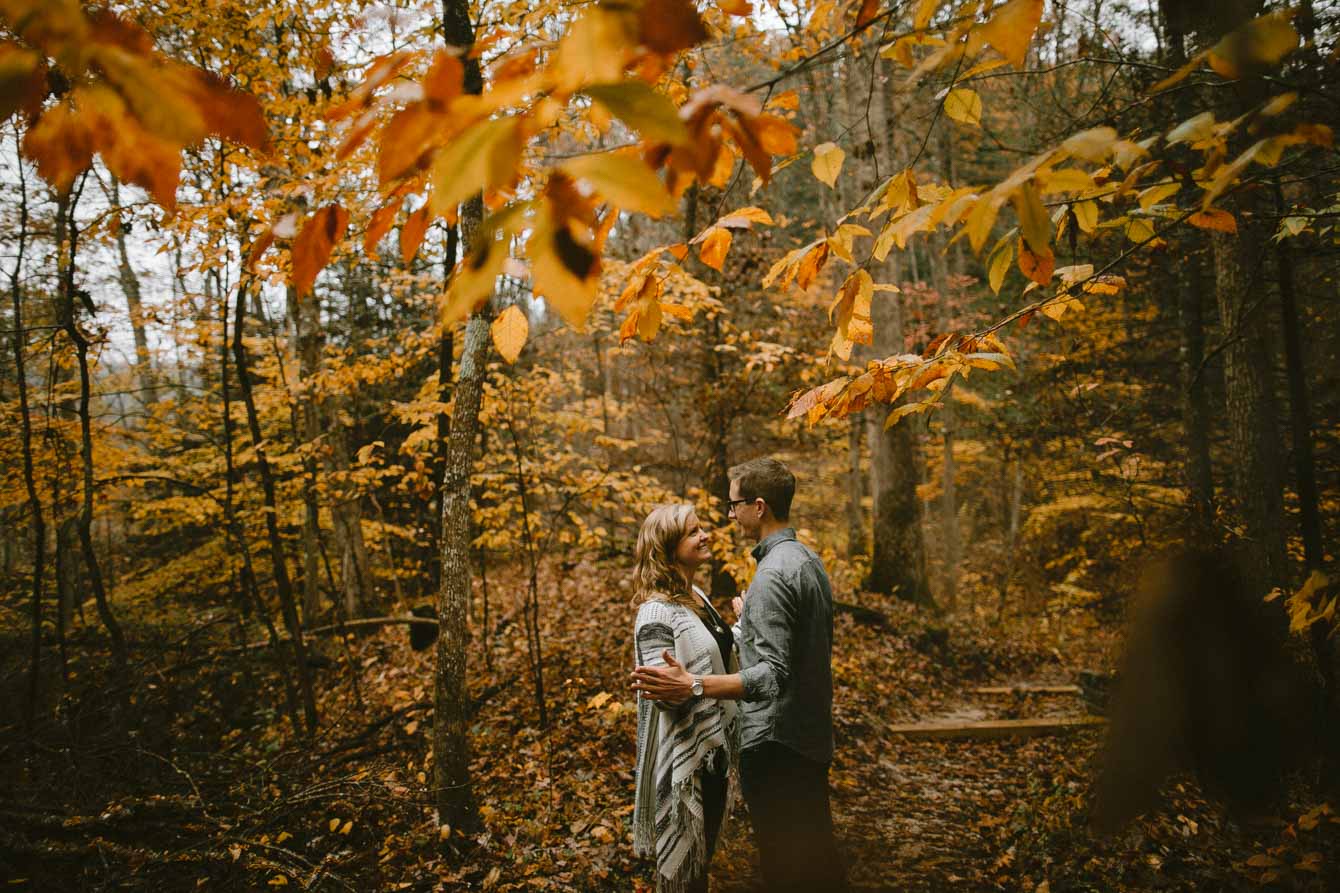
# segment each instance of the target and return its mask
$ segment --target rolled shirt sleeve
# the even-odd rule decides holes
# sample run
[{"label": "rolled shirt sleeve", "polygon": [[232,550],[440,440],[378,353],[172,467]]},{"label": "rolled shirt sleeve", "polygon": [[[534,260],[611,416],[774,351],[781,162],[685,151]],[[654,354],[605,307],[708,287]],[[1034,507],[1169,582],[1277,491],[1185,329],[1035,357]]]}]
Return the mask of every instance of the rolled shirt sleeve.
[{"label": "rolled shirt sleeve", "polygon": [[777,572],[763,571],[756,576],[745,601],[743,625],[749,627],[752,662],[740,672],[745,701],[765,701],[777,699],[787,690],[790,680],[793,631],[795,627],[796,612],[791,589],[785,585]]}]

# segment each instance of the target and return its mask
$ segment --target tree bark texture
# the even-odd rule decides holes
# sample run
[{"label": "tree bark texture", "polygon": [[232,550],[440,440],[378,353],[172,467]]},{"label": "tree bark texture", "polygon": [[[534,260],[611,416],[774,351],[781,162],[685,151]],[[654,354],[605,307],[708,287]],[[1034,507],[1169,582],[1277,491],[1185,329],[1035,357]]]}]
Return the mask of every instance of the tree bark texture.
[{"label": "tree bark texture", "polygon": [[[471,476],[473,448],[479,437],[479,414],[490,339],[489,329],[496,311],[491,297],[482,310],[467,319],[456,383],[441,494],[441,571],[437,602],[440,634],[436,644],[433,746],[434,753],[433,786],[438,822],[467,832],[477,826],[477,811],[470,772],[469,701],[466,683],[471,585],[470,547],[471,515]],[[443,34],[446,44],[467,49],[475,40],[467,0],[443,0]],[[477,195],[462,204],[460,216],[460,241],[466,257],[474,247],[476,234],[483,217],[482,197]],[[482,93],[482,74],[477,57],[468,56],[465,63],[464,91],[474,94]]]},{"label": "tree bark texture", "polygon": [[[864,585],[872,591],[892,594],[914,603],[931,604],[927,575],[920,502],[917,496],[918,460],[914,426],[907,418],[889,428],[883,427],[887,412],[869,411],[867,417],[871,454],[871,487],[873,502],[873,528],[870,573]],[[885,294],[872,305],[875,347],[885,355],[900,352],[903,330],[900,298],[893,294]]]},{"label": "tree bark texture", "polygon": [[1270,386],[1270,362],[1267,344],[1268,329],[1261,273],[1264,248],[1255,226],[1240,219],[1238,234],[1213,232],[1216,287],[1224,347],[1225,397],[1231,459],[1232,503],[1243,524],[1249,583],[1262,597],[1274,585],[1286,582],[1281,471],[1274,398]]}]

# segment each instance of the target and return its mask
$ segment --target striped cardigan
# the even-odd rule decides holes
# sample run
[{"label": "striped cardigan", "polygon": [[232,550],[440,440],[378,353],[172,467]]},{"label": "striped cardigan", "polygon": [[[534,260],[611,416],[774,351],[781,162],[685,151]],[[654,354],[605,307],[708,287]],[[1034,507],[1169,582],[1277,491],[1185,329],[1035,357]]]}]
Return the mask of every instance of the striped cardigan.
[{"label": "striped cardigan", "polygon": [[[636,791],[633,817],[635,853],[656,858],[658,889],[664,893],[678,893],[707,870],[707,848],[700,770],[719,766],[724,758],[732,768],[726,807],[728,813],[736,795],[735,766],[738,754],[737,706],[733,701],[698,698],[677,705],[645,699],[639,692]],[[692,610],[666,601],[647,601],[639,607],[634,629],[635,663],[648,666],[666,666],[661,652],[667,650],[694,676],[735,672],[738,665],[733,654],[723,663],[715,640]]]}]

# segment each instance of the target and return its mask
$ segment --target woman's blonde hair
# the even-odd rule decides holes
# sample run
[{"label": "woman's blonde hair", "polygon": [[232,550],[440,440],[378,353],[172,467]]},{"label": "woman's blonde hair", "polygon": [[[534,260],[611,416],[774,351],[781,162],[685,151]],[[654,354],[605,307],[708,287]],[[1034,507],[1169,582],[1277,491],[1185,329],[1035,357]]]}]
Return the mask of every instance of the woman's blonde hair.
[{"label": "woman's blonde hair", "polygon": [[675,552],[687,533],[689,520],[696,512],[691,504],[669,504],[655,507],[643,522],[636,544],[632,605],[636,606],[650,600],[666,601],[682,605],[700,616],[706,615],[701,601],[693,592],[686,579],[675,567]]}]

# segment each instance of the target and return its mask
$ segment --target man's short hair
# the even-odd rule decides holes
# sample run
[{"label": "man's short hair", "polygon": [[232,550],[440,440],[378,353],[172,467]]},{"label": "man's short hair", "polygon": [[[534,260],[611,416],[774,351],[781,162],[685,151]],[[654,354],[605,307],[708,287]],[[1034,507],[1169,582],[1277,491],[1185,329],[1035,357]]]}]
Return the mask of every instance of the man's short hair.
[{"label": "man's short hair", "polygon": [[738,482],[739,496],[744,499],[762,498],[778,521],[787,521],[796,486],[796,478],[784,463],[770,457],[762,457],[729,468],[728,475],[730,480]]}]

